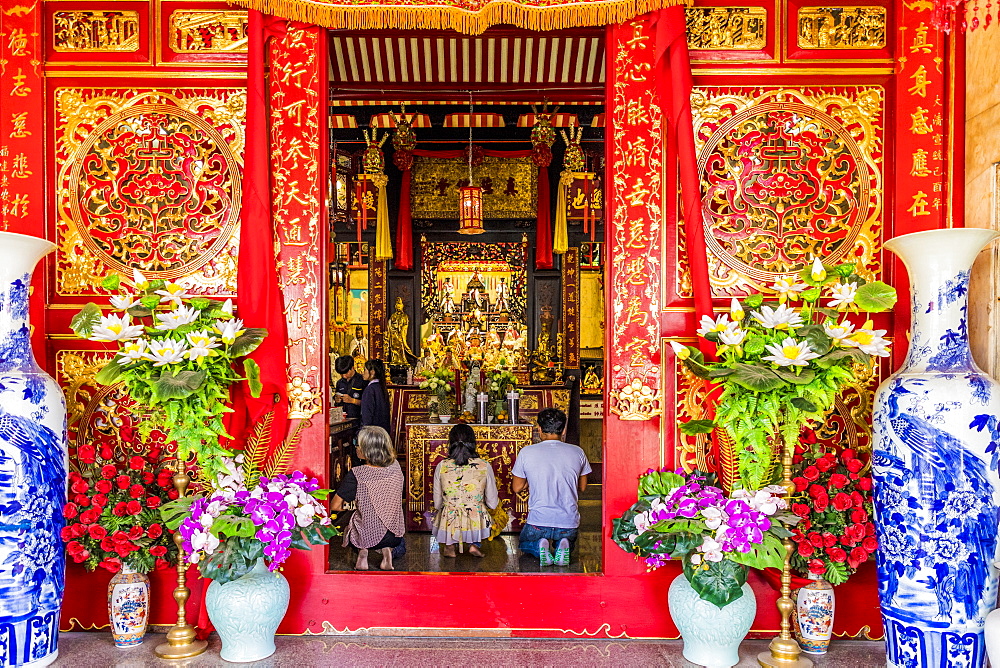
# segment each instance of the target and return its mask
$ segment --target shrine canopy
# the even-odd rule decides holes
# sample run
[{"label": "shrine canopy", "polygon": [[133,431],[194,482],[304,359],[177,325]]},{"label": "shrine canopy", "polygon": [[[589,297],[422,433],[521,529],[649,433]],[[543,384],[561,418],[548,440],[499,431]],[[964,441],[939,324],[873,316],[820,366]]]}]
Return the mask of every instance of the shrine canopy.
[{"label": "shrine canopy", "polygon": [[462,33],[476,35],[495,25],[509,25],[535,31],[547,31],[577,27],[606,25],[626,22],[636,16],[675,5],[691,5],[693,0],[233,0],[234,4],[284,18],[306,22],[332,29],[450,29]]}]

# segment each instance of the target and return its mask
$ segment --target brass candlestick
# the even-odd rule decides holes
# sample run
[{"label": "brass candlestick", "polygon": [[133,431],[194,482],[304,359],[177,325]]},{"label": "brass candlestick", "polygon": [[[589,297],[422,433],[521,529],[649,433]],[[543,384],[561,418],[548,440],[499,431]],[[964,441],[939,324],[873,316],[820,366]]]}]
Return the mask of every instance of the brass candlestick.
[{"label": "brass candlestick", "polygon": [[[782,540],[785,551],[781,580],[781,596],[776,603],[781,615],[781,633],[770,642],[769,651],[758,654],[758,663],[765,668],[810,668],[814,665],[810,659],[800,656],[801,648],[791,634],[790,616],[794,606],[791,596],[791,576],[790,561],[794,543],[789,537]],[[782,485],[786,491],[786,498],[790,498],[796,488],[791,479],[791,474],[794,445],[785,444],[783,448],[782,461]]]},{"label": "brass candlestick", "polygon": [[[179,530],[174,533],[173,539],[178,549],[177,584],[173,592],[173,598],[178,603],[177,622],[167,633],[167,642],[158,645],[154,651],[157,656],[164,659],[182,659],[197,656],[205,651],[208,643],[204,640],[196,640],[196,629],[186,622],[186,603],[191,593],[186,584],[186,571],[189,565],[185,559],[182,536]],[[173,483],[180,497],[184,497],[191,480],[182,467],[173,477]]]}]

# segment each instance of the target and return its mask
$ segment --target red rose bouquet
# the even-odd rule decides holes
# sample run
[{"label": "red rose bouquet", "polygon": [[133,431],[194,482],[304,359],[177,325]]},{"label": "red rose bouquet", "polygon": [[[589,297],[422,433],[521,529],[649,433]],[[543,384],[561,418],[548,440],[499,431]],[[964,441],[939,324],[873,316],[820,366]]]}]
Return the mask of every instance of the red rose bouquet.
[{"label": "red rose bouquet", "polygon": [[852,449],[844,449],[838,457],[835,453],[812,450],[818,445],[802,445],[805,451],[794,456],[794,481],[797,493],[791,499],[791,511],[803,519],[794,529],[792,539],[797,546],[791,557],[792,568],[802,574],[809,573],[821,575],[833,585],[844,583],[877,549],[871,496],[872,480],[865,470],[865,465]]},{"label": "red rose bouquet", "polygon": [[118,572],[124,564],[141,573],[168,567],[172,563],[176,563],[176,546],[161,522],[159,510],[160,505],[179,496],[172,483],[172,471],[162,466],[160,448],[154,448],[145,457],[135,454],[126,458],[116,457],[110,446],[102,446],[99,453],[93,445],[86,444],[79,447],[77,453],[79,470],[70,471],[67,501],[63,511],[66,522],[62,535],[69,559],[91,570],[102,567],[112,572]]}]

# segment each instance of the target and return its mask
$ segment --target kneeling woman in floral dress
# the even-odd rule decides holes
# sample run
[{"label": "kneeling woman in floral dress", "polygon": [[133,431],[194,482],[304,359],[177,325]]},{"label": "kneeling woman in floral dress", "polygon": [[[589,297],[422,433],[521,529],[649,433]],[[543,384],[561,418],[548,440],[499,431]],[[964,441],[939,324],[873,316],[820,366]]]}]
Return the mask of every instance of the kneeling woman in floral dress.
[{"label": "kneeling woman in floral dress", "polygon": [[456,545],[469,544],[470,553],[479,557],[484,556],[478,546],[481,541],[491,536],[491,520],[488,509],[495,509],[499,501],[494,473],[490,464],[478,457],[473,429],[467,424],[458,424],[450,430],[448,457],[437,465],[434,475],[434,515],[432,521],[432,528],[435,538],[441,546],[441,555],[447,557],[456,557]]},{"label": "kneeling woman in floral dress", "polygon": [[331,502],[331,511],[342,511],[346,502],[357,501],[357,509],[352,516],[344,535],[344,545],[351,544],[359,550],[355,569],[368,570],[368,550],[382,550],[381,570],[392,570],[392,549],[400,544],[405,531],[402,503],[404,478],[388,433],[382,427],[364,426],[358,433],[358,445],[361,456],[366,460],[366,464],[353,467],[342,480]]}]

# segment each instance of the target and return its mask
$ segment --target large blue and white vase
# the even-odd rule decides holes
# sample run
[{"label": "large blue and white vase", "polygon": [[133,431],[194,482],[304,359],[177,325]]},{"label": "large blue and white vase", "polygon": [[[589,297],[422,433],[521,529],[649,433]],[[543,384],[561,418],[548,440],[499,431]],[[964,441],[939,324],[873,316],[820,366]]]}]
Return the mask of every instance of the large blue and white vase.
[{"label": "large blue and white vase", "polygon": [[893,668],[981,668],[985,663],[984,622],[997,600],[998,509],[1000,505],[1000,478],[997,471],[1000,454],[1000,385],[975,365],[968,344],[967,295],[971,267],[979,252],[1000,234],[989,230],[965,228],[919,232],[894,238],[884,245],[906,264],[912,289],[911,343],[903,366],[880,385],[874,399],[874,468],[879,594],[885,630],[888,665]]},{"label": "large blue and white vase", "polygon": [[64,524],[62,509],[65,502],[66,468],[66,412],[63,394],[55,381],[38,366],[31,351],[28,318],[29,280],[36,263],[56,246],[43,239],[0,231],[0,666],[45,666],[57,657],[58,628],[64,585],[64,553],[60,532]]},{"label": "large blue and white vase", "polygon": [[288,608],[290,593],[288,581],[280,572],[270,572],[261,557],[250,572],[239,578],[223,584],[212,580],[206,595],[206,606],[209,617],[220,637],[222,644],[220,655],[225,661],[241,663],[258,661],[273,654],[276,649],[274,638],[276,631]]},{"label": "large blue and white vase", "polygon": [[672,582],[668,591],[668,610],[683,639],[683,656],[687,661],[706,668],[730,668],[739,663],[739,647],[751,628],[757,609],[755,594],[747,582],[742,587],[743,595],[721,608],[710,602],[701,598],[682,572]]}]

